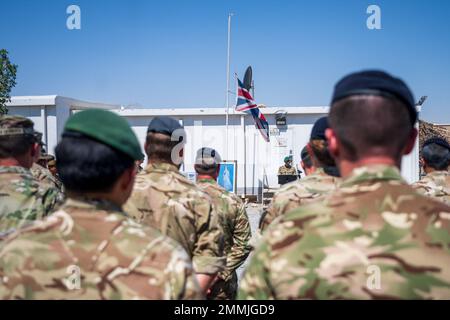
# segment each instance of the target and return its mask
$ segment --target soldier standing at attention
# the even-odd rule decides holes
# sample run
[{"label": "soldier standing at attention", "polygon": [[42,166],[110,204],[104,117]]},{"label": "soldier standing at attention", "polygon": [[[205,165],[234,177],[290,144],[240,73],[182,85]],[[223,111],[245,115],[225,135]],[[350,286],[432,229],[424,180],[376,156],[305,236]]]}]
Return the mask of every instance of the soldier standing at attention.
[{"label": "soldier standing at attention", "polygon": [[297,171],[295,167],[292,166],[292,156],[286,156],[284,159],[284,165],[280,167],[278,171],[278,175],[297,175]]},{"label": "soldier standing at attention", "polygon": [[183,159],[184,145],[186,141],[186,134],[183,127],[174,119],[164,116],[154,118],[149,124],[146,141],[144,147],[148,157],[148,165],[137,177],[133,192],[125,207],[127,212],[138,222],[154,227],[175,240],[183,246],[192,259],[197,278],[202,289],[206,293],[215,277],[225,268],[225,258],[223,254],[223,231],[219,223],[219,216],[212,204],[212,199],[178,171]]},{"label": "soldier standing at attention", "polygon": [[276,192],[268,208],[264,211],[260,221],[260,229],[263,233],[271,223],[277,218],[305,203],[317,200],[318,198],[327,194],[335,189],[340,180],[338,177],[339,173],[336,167],[335,162],[329,151],[325,136],[325,131],[329,126],[327,117],[322,117],[314,123],[310,137],[310,141],[306,147],[311,159],[312,165],[314,169],[313,172],[304,178],[285,185]]},{"label": "soldier standing at attention", "polygon": [[32,121],[26,118],[18,116],[0,116],[0,239],[6,234],[28,222],[43,218],[51,212],[61,195],[57,189],[48,185],[41,183],[32,176],[30,169],[34,161],[38,157],[40,150],[40,141],[39,134],[34,129],[34,125]]},{"label": "soldier standing at attention", "polygon": [[446,140],[437,137],[426,140],[422,149],[422,163],[426,176],[412,186],[422,194],[433,197],[450,205],[450,175],[448,169],[450,165],[450,146]]},{"label": "soldier standing at attention", "polygon": [[61,192],[61,196],[58,202],[62,202],[64,200],[62,195],[62,185],[58,179],[48,170],[48,164],[54,157],[46,153],[44,147],[43,149],[44,144],[42,141],[42,133],[38,133],[39,138],[41,147],[38,154],[36,155],[35,160],[30,170],[32,174],[36,179],[42,183],[48,184],[56,189]]},{"label": "soldier standing at attention", "polygon": [[54,156],[51,156],[51,159],[48,161],[47,166],[49,171],[54,178],[55,182],[60,190],[63,192],[63,186],[58,173],[57,174],[56,160]]},{"label": "soldier standing at attention", "polygon": [[202,294],[195,278],[188,255],[176,242],[160,234],[157,230],[142,226],[127,218],[121,208],[131,193],[136,171],[135,161],[141,156],[139,142],[126,120],[110,111],[91,109],[74,114],[66,123],[61,141],[56,148],[59,173],[67,191],[68,198],[58,211],[47,218],[10,235],[0,253],[0,299],[172,299],[201,298]]},{"label": "soldier standing at attention", "polygon": [[288,213],[267,230],[244,276],[239,297],[245,299],[450,299],[450,206],[419,194],[404,181],[399,172],[402,157],[413,150],[417,134],[415,127],[417,116],[413,95],[404,82],[381,71],[364,71],[347,76],[337,83],[331,103],[329,119],[331,128],[325,131],[330,151],[335,158],[344,180],[337,189],[320,201],[313,202]]},{"label": "soldier standing at attention", "polygon": [[216,181],[219,174],[221,158],[216,150],[209,148],[201,148],[197,153],[195,167],[197,174],[197,185],[210,196],[220,216],[220,221],[224,231],[225,246],[224,253],[226,256],[226,267],[224,271],[220,272],[207,297],[208,299],[233,300],[236,298],[238,284],[236,271],[244,262],[251,250],[249,243],[251,236],[251,231],[249,222],[244,203],[238,196],[225,190]]}]

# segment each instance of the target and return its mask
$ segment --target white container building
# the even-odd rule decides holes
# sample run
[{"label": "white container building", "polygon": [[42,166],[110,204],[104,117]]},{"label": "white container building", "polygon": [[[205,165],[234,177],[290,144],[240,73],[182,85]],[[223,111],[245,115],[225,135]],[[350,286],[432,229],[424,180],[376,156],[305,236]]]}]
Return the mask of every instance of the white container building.
[{"label": "white container building", "polygon": [[[137,109],[123,108],[119,105],[88,102],[70,98],[53,95],[54,96],[19,96],[13,97],[8,105],[9,113],[25,116],[34,121],[36,130],[43,132],[43,140],[47,144],[48,152],[53,154],[62,133],[65,121],[73,113],[83,109],[92,108],[98,108],[107,109],[116,112],[126,118],[136,133],[142,145],[145,140],[147,126],[153,117],[160,115],[170,116],[180,121],[185,127],[187,134],[187,143],[185,149],[185,160],[181,170],[187,173],[194,172],[193,164],[196,152],[201,147],[213,147],[219,152],[224,160],[237,160],[237,193],[243,195],[260,195],[264,186],[273,189],[278,188],[277,177],[278,167],[283,164],[283,158],[287,155],[293,155],[294,164],[300,164],[300,152],[308,141],[311,129],[315,121],[328,113],[329,107],[269,107],[260,109],[270,124],[270,143],[265,142],[255,127],[251,117],[241,112],[236,112],[230,107],[228,133],[228,148],[226,148],[227,142],[225,108],[185,108]],[[418,142],[414,150],[410,155],[403,158],[402,167],[402,174],[409,183],[419,180],[419,157]],[[275,116],[280,110],[286,113],[286,126],[277,126]]]}]

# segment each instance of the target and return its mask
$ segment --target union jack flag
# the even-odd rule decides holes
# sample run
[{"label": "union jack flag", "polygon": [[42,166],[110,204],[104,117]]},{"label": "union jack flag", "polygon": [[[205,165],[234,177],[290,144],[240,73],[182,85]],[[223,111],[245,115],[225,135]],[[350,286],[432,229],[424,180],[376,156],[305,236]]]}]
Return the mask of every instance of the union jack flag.
[{"label": "union jack flag", "polygon": [[270,142],[269,133],[269,125],[264,115],[260,111],[255,102],[249,91],[245,88],[242,82],[237,78],[237,96],[236,111],[240,111],[252,115],[253,119],[254,119],[256,128],[258,129],[265,141]]}]

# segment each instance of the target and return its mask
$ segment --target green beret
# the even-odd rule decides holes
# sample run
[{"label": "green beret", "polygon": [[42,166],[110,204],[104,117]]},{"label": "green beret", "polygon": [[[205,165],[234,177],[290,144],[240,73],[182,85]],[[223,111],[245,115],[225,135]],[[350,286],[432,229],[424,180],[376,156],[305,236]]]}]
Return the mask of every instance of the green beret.
[{"label": "green beret", "polygon": [[99,109],[90,109],[84,111],[78,112],[70,117],[65,124],[64,131],[73,131],[78,132],[95,139],[128,155],[135,160],[138,160],[142,158],[142,154],[139,142],[135,134],[126,120],[120,116],[110,111]]},{"label": "green beret", "polygon": [[291,161],[292,161],[292,156],[287,156],[284,158],[284,162]]}]

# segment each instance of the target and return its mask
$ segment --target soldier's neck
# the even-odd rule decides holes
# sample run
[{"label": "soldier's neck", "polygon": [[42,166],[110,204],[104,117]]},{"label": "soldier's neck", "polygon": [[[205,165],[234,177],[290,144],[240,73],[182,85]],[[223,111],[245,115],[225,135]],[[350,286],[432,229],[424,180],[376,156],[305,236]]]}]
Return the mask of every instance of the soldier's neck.
[{"label": "soldier's neck", "polygon": [[66,193],[67,197],[75,199],[86,199],[101,200],[105,200],[118,206],[118,207],[122,207],[123,203],[120,202],[122,201],[118,201],[118,197],[115,195],[111,193],[105,192],[90,192],[82,193],[66,190]]},{"label": "soldier's neck", "polygon": [[8,167],[15,166],[23,167],[28,169],[30,168],[25,161],[21,161],[21,159],[11,158],[3,158],[5,159],[0,159],[0,166],[4,166]]},{"label": "soldier's neck", "polygon": [[216,178],[210,175],[200,174],[198,175],[197,176],[197,181],[202,180],[214,180],[215,182]]},{"label": "soldier's neck", "polygon": [[394,166],[400,169],[400,161],[396,161],[396,160],[386,156],[374,156],[372,157],[368,157],[361,159],[357,161],[341,160],[339,163],[340,172],[342,177],[344,178],[350,175],[352,171],[360,167],[368,166],[373,165],[383,165]]}]

